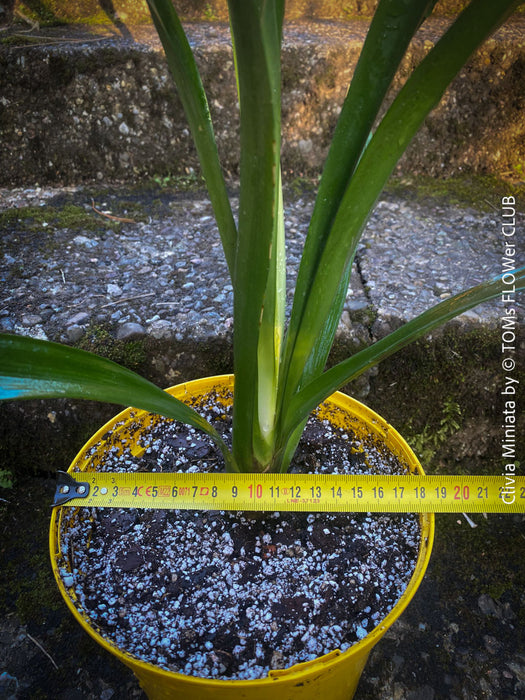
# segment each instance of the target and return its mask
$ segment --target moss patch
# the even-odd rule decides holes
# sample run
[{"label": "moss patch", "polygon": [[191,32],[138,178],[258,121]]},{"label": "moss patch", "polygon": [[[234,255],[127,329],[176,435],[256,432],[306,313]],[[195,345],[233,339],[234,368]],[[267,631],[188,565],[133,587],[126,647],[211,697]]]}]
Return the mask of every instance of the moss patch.
[{"label": "moss patch", "polygon": [[[161,199],[157,196],[159,192],[158,187],[145,193],[144,188],[115,190],[94,188],[71,193],[63,193],[52,199],[49,204],[42,206],[27,206],[0,211],[0,229],[11,234],[18,234],[27,242],[30,238],[40,253],[44,255],[56,245],[53,236],[57,231],[66,229],[73,232],[95,232],[102,233],[106,231],[120,232],[124,223],[138,223],[147,221],[149,215],[156,213],[160,214],[169,211],[167,192]],[[16,256],[19,242],[15,236],[9,244],[7,237],[0,241],[0,254],[7,253]]]},{"label": "moss patch", "polygon": [[[522,166],[516,166],[514,172],[503,175],[487,175],[465,174],[443,178],[422,175],[392,176],[385,187],[381,197],[388,198],[393,197],[424,204],[447,205],[471,208],[483,212],[499,211],[502,197],[514,196],[518,201],[525,200],[525,172]],[[298,197],[305,193],[311,193],[318,188],[319,177],[302,177],[290,177],[284,182],[286,191],[291,196]]]},{"label": "moss patch", "polygon": [[442,416],[438,426],[432,427],[427,423],[420,432],[413,432],[410,420],[406,428],[404,434],[405,438],[423,463],[428,463],[434,458],[436,453],[446,442],[450,436],[460,429],[462,420],[462,412],[460,407],[452,398],[447,398],[443,403]]},{"label": "moss patch", "polygon": [[159,174],[153,175],[151,179],[154,184],[162,189],[169,188],[169,189],[181,192],[189,192],[202,191],[205,185],[204,177],[192,170],[188,173],[183,175],[174,175],[169,172],[165,174]]},{"label": "moss patch", "polygon": [[81,349],[86,350],[107,358],[134,371],[139,372],[144,365],[146,360],[146,353],[143,339],[124,341],[118,340],[113,337],[108,327],[97,325],[92,325],[87,328],[78,345]]},{"label": "moss patch", "polygon": [[[26,232],[39,232],[45,229],[47,233],[63,228],[94,231],[101,228],[101,216],[81,206],[69,203],[61,207],[49,206],[34,207],[30,206],[7,210],[0,212],[0,225],[3,229],[20,230]],[[105,228],[118,229],[121,225],[117,222],[109,221]]]},{"label": "moss patch", "polygon": [[400,197],[408,201],[428,204],[429,203],[467,207],[480,211],[488,212],[500,209],[501,197],[512,196],[519,200],[525,196],[525,178],[520,180],[518,171],[515,178],[510,180],[493,175],[462,175],[439,179],[428,176],[420,176],[392,177],[385,188],[384,195]]}]

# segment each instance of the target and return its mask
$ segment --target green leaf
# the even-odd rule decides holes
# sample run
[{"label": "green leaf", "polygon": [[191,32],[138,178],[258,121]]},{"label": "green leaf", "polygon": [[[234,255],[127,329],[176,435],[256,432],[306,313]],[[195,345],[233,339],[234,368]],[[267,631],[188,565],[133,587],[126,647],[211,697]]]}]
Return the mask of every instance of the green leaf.
[{"label": "green leaf", "polygon": [[279,183],[275,219],[276,224],[272,246],[271,263],[260,326],[258,353],[257,420],[254,426],[254,454],[259,463],[266,465],[271,461],[273,455],[275,435],[276,409],[282,340],[284,331],[286,284],[285,238],[282,191]]},{"label": "green leaf", "polygon": [[[336,127],[328,156],[324,167],[298,275],[283,364],[283,374],[286,378],[285,397],[289,397],[299,386],[323,369],[336,331],[346,297],[352,264],[350,259],[340,277],[340,282],[329,309],[322,315],[314,333],[307,328],[303,330],[304,316],[311,295],[318,292],[312,288],[328,237],[342,199],[365,147],[371,136],[371,130],[396,71],[417,28],[434,4],[432,0],[381,0],[374,15]],[[348,242],[354,236],[359,236],[359,231],[348,230]]]},{"label": "green leaf", "polygon": [[229,470],[236,470],[228,449],[214,428],[195,411],[185,404],[133,372],[111,361],[85,351],[54,343],[22,336],[0,334],[0,400],[40,398],[59,398],[64,397],[94,400],[134,407],[156,413],[188,424],[207,433],[221,450]]},{"label": "green leaf", "polygon": [[363,153],[342,198],[328,235],[324,239],[322,249],[316,249],[315,260],[304,263],[314,272],[308,276],[298,293],[305,295],[299,318],[293,318],[295,326],[291,334],[284,371],[288,373],[282,401],[285,406],[297,388],[305,385],[301,380],[303,367],[307,367],[317,339],[323,337],[323,329],[340,292],[341,283],[353,259],[358,242],[369,215],[394,167],[429,112],[439,101],[448,85],[481,42],[500,25],[518,3],[514,0],[473,0],[414,71],[396,97]]},{"label": "green leaf", "polygon": [[226,259],[233,280],[237,232],[220,163],[207,100],[198,69],[188,41],[171,0],[147,0],[154,23],[164,48],[169,68],[173,76],[193,137],[217,222]]},{"label": "green leaf", "polygon": [[[501,275],[489,282],[483,283],[452,297],[429,309],[378,341],[328,370],[299,391],[290,403],[283,431],[284,441],[315,407],[344,385],[389,356],[453,318],[479,304],[501,296],[504,292],[508,292],[508,284],[503,283]],[[525,266],[514,271],[515,285],[515,292],[525,291]]]},{"label": "green leaf", "polygon": [[[234,280],[234,369],[236,385],[233,425],[233,450],[236,462],[242,469],[254,471],[265,467],[257,461],[266,459],[262,453],[254,457],[254,446],[266,453],[260,440],[264,437],[259,429],[269,410],[267,405],[259,416],[260,401],[272,401],[272,392],[265,388],[273,385],[275,373],[274,362],[279,360],[274,355],[275,337],[281,333],[281,320],[275,285],[282,285],[279,259],[282,255],[282,227],[280,197],[280,46],[282,31],[282,2],[278,0],[229,0],[230,20],[235,48],[238,76],[241,128],[240,199],[239,204],[238,239]],[[263,348],[265,353],[272,352],[272,357],[260,361]],[[260,394],[258,389],[264,385],[266,394]]]}]

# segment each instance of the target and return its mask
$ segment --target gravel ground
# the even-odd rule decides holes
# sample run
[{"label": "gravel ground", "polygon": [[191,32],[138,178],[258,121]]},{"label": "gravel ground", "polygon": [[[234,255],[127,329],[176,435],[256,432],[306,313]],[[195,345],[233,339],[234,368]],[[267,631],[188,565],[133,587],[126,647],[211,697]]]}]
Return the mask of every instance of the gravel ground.
[{"label": "gravel ground", "polygon": [[[232,290],[209,203],[196,194],[165,200],[159,214],[157,193],[130,194],[112,190],[94,198],[88,189],[36,189],[0,192],[0,215],[7,212],[0,251],[3,262],[0,278],[0,330],[76,343],[90,324],[110,324],[119,340],[139,335],[199,341],[215,336],[230,336],[232,321]],[[445,205],[416,203],[390,198],[380,201],[366,229],[356,257],[356,267],[339,331],[356,340],[379,336],[454,293],[501,272],[505,238],[501,235],[502,209],[498,201],[489,214]],[[312,209],[312,197],[307,194],[288,201],[285,212],[288,241],[288,289],[291,294],[308,219]],[[502,316],[502,303],[496,300],[464,315],[462,321],[493,324]],[[77,219],[65,227],[59,212],[69,205]],[[365,310],[367,319],[375,318],[373,325],[361,322]],[[525,217],[518,213],[518,225]]]}]

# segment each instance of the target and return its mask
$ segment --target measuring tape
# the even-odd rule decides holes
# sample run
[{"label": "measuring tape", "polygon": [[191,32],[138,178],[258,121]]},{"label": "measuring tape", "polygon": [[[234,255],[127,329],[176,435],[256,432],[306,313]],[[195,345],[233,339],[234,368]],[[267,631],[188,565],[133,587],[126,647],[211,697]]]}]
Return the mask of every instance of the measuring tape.
[{"label": "measuring tape", "polygon": [[152,473],[137,472],[132,473],[85,472],[71,474],[60,471],[53,506],[59,505],[93,507],[216,510],[344,512],[418,512],[525,513],[525,477],[493,476],[350,475],[310,474]]}]

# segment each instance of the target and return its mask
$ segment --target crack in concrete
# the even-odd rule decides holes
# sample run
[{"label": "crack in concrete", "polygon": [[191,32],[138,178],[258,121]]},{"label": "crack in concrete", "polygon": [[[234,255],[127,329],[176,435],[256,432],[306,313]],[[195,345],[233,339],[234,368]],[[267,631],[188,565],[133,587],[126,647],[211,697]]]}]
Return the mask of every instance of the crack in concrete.
[{"label": "crack in concrete", "polygon": [[[367,282],[363,271],[363,267],[360,253],[357,250],[354,258],[355,266],[369,309],[370,307],[373,311],[373,317],[377,316],[377,311],[374,306],[373,302],[371,298]],[[368,322],[364,325],[367,331],[370,341],[373,342],[376,340],[372,330],[371,315],[367,315]]]}]

